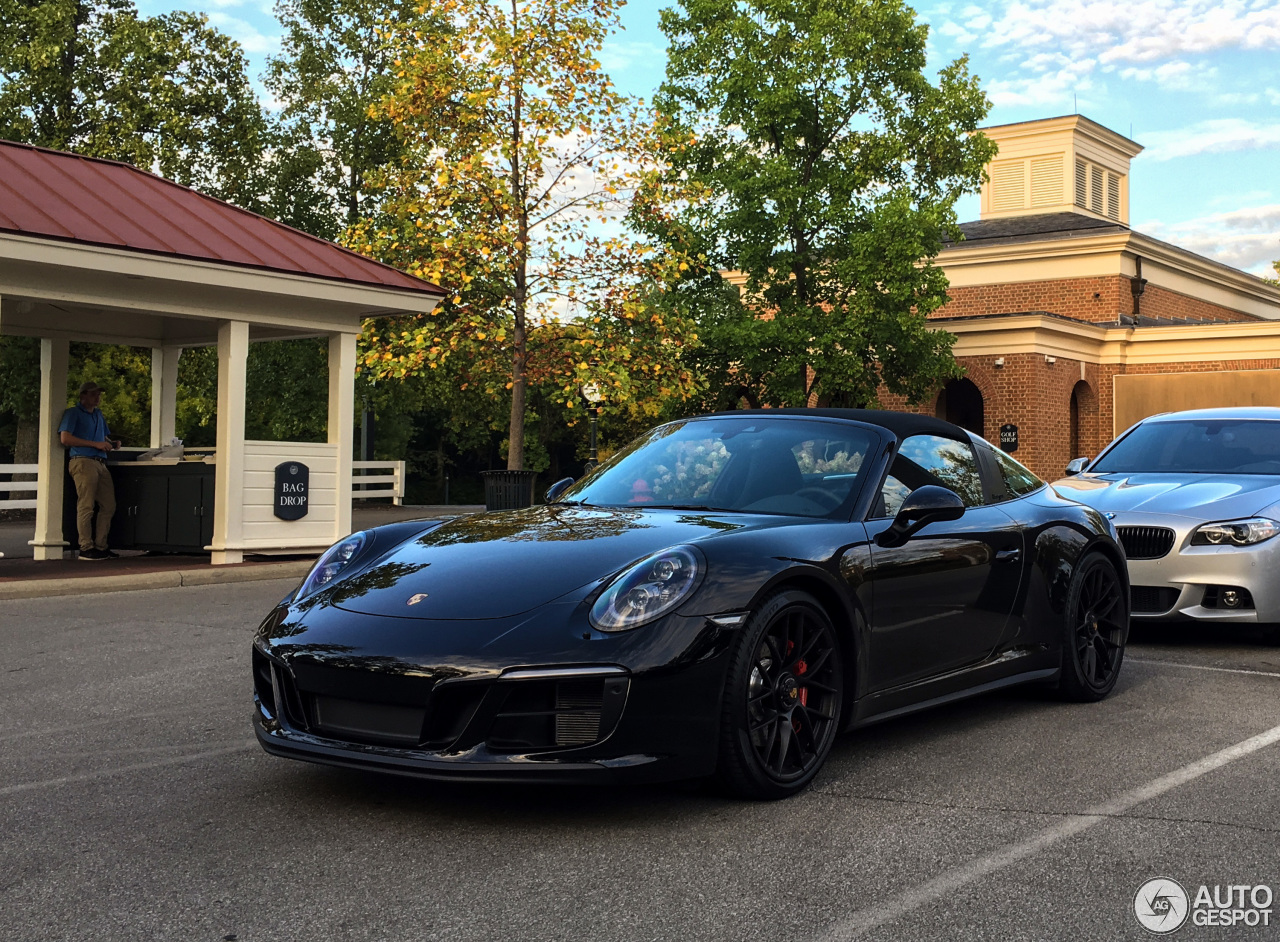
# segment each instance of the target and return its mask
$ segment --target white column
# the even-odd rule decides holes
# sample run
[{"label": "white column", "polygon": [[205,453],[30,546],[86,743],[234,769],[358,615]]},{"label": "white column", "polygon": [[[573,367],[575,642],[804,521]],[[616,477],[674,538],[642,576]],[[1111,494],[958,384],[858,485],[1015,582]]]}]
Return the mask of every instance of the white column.
[{"label": "white column", "polygon": [[64,449],[59,440],[58,427],[67,406],[67,384],[69,349],[69,340],[41,338],[41,390],[39,432],[37,504],[35,536],[31,543],[35,560],[62,559],[67,542],[63,539],[62,526],[64,487]]},{"label": "white column", "polygon": [[176,400],[178,365],[182,349],[179,345],[152,348],[151,448],[156,448],[167,444],[175,437],[176,425]]},{"label": "white column", "polygon": [[218,332],[218,403],[216,441],[215,515],[212,548],[212,564],[217,565],[242,562],[243,518],[245,404],[249,327],[246,322],[230,321],[220,324]]},{"label": "white column", "polygon": [[338,456],[337,507],[334,537],[335,541],[351,533],[352,487],[352,466],[354,443],[354,381],[356,366],[357,334],[330,334],[328,358],[329,382],[328,415],[328,442],[337,445]]}]

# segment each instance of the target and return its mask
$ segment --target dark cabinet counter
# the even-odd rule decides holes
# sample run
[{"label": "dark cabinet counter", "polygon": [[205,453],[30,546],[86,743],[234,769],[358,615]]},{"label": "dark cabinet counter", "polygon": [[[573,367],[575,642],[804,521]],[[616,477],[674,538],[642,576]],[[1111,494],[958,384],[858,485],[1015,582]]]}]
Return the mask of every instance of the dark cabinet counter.
[{"label": "dark cabinet counter", "polygon": [[[201,553],[212,542],[215,466],[201,462],[179,462],[175,464],[148,462],[111,462],[108,466],[113,479],[117,506],[112,522],[108,544],[114,549],[132,549],[166,552]],[[74,483],[68,474],[65,480],[63,525],[64,537],[72,547],[78,546],[75,508],[76,496]]]}]

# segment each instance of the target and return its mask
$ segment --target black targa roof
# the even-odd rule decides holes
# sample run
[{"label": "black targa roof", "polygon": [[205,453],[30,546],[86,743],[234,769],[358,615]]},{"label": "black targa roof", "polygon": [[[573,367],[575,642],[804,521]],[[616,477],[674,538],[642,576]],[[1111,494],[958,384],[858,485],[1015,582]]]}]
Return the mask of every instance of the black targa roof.
[{"label": "black targa roof", "polygon": [[713,413],[716,417],[755,416],[769,417],[794,416],[813,418],[831,418],[854,421],[885,428],[894,434],[900,441],[910,436],[918,434],[930,434],[965,442],[969,441],[969,434],[961,427],[929,415],[881,410],[826,408],[779,408],[774,409],[736,410]]}]

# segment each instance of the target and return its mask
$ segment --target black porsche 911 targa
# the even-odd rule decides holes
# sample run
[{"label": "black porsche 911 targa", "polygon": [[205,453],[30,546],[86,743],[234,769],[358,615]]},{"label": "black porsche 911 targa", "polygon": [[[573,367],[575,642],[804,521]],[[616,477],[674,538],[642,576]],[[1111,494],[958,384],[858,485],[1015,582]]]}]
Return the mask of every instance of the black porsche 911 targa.
[{"label": "black porsche 911 targa", "polygon": [[1020,682],[1054,684],[1069,700],[1100,700],[1116,684],[1129,628],[1129,584],[1114,527],[1100,512],[1062,498],[1012,458],[962,429],[932,417],[862,410],[762,410],[714,414],[662,425],[622,450],[578,482],[553,485],[544,506],[437,521],[398,522],[353,534],[326,552],[299,588],[266,617],[252,645],[256,732],[268,753],[316,762],[457,781],[658,780],[717,775],[730,791],[771,799],[796,793],[818,773],[840,731]]}]

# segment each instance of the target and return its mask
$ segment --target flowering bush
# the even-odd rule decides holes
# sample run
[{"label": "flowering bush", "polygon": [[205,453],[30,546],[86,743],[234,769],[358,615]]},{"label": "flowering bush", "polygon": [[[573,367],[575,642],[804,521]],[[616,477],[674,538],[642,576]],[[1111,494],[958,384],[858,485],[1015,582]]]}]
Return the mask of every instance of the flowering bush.
[{"label": "flowering bush", "polygon": [[698,440],[673,442],[666,454],[664,462],[653,466],[648,484],[654,501],[664,503],[679,503],[706,498],[731,455],[719,439]]}]

